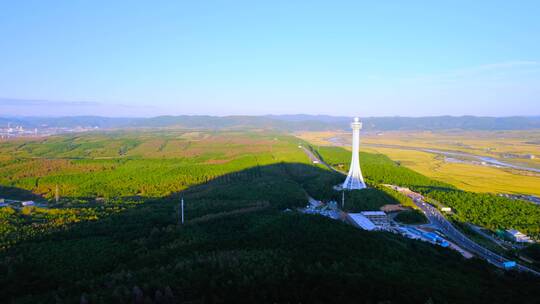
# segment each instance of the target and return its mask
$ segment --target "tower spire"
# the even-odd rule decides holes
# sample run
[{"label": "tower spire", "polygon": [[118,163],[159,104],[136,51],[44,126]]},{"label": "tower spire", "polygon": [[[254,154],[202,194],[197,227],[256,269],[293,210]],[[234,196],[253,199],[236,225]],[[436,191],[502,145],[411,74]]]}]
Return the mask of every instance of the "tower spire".
[{"label": "tower spire", "polygon": [[351,127],[353,131],[352,138],[352,159],[349,172],[347,177],[342,187],[348,190],[365,189],[366,185],[363,178],[360,167],[359,158],[359,134],[362,127],[362,123],[360,122],[357,116],[351,124]]}]

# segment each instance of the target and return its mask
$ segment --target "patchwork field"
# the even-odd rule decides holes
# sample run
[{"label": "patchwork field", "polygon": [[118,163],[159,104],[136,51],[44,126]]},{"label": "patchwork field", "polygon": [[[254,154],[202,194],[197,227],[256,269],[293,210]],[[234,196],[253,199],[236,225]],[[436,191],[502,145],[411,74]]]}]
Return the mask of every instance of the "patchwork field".
[{"label": "patchwork field", "polygon": [[430,148],[451,151],[459,151],[476,155],[493,157],[510,163],[530,165],[536,168],[540,168],[540,130],[532,130],[530,131],[473,131],[417,132],[390,132],[366,134],[362,141],[367,144],[385,144],[410,147],[423,148]]},{"label": "patchwork field", "polygon": [[48,198],[54,197],[57,185],[61,196],[78,197],[96,197],[147,196],[158,197],[182,190],[188,186],[208,181],[230,172],[285,161],[303,163],[307,162],[304,153],[297,148],[297,141],[294,137],[265,133],[233,133],[191,132],[171,131],[169,132],[120,132],[51,137],[33,140],[15,140],[0,143],[0,152],[4,156],[0,163],[0,184],[25,189]]}]

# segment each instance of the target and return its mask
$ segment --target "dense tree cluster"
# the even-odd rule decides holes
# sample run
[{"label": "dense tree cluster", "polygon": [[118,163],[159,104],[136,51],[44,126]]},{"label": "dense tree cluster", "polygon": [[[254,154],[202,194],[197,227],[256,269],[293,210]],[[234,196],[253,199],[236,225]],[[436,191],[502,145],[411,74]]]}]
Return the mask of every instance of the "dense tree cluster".
[{"label": "dense tree cluster", "polygon": [[513,228],[529,234],[533,236],[540,237],[540,208],[534,204],[518,200],[513,200],[503,197],[491,194],[469,193],[470,192],[456,191],[427,190],[428,196],[441,202],[456,210],[456,216],[458,220],[486,227],[492,230]]},{"label": "dense tree cluster", "polygon": [[406,210],[399,213],[398,213],[394,219],[399,222],[406,224],[423,224],[428,222],[428,221],[426,217],[423,213],[418,210]]}]

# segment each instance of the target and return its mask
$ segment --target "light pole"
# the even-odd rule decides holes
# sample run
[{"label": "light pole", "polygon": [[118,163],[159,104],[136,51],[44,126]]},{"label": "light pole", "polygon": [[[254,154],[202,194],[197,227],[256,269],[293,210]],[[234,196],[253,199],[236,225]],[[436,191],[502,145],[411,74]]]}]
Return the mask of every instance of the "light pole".
[{"label": "light pole", "polygon": [[59,201],[59,188],[58,184],[56,184],[55,193],[55,202],[58,203]]},{"label": "light pole", "polygon": [[181,223],[184,224],[184,200],[182,196],[181,203]]}]

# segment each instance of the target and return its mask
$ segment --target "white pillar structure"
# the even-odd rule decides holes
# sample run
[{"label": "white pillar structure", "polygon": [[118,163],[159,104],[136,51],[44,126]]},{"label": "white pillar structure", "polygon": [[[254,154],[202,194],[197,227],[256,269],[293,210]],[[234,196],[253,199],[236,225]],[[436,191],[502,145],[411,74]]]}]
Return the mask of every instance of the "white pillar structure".
[{"label": "white pillar structure", "polygon": [[353,131],[352,136],[352,159],[349,172],[347,178],[343,184],[342,188],[346,190],[350,190],[365,189],[366,185],[363,178],[360,167],[359,158],[359,135],[362,124],[359,120],[359,118],[355,118],[353,123],[350,125]]}]

